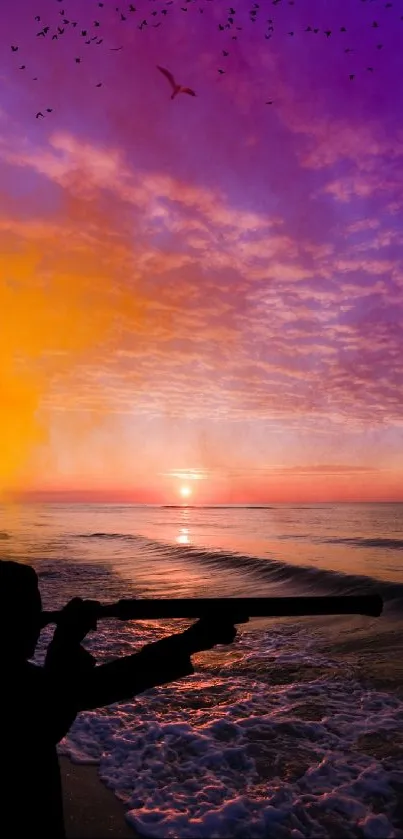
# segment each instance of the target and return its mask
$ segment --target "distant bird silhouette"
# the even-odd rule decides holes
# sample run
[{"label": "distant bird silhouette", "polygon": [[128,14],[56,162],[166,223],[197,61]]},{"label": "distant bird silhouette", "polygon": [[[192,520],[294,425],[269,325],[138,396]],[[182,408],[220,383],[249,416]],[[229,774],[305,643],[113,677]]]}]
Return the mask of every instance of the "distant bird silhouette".
[{"label": "distant bird silhouette", "polygon": [[185,93],[192,96],[196,96],[196,93],[191,89],[187,87],[177,84],[172,74],[167,70],[161,66],[157,65],[157,69],[167,78],[173,90],[171,97],[172,101],[180,92]]},{"label": "distant bird silhouette", "polygon": [[98,88],[100,88],[102,85],[102,83],[97,83],[96,86]]},{"label": "distant bird silhouette", "polygon": [[12,44],[11,49],[13,52],[17,52],[19,48],[18,46],[13,46]]},{"label": "distant bird silhouette", "polygon": [[44,118],[44,116],[42,112],[38,112],[36,115],[36,119],[38,119],[40,117]]}]

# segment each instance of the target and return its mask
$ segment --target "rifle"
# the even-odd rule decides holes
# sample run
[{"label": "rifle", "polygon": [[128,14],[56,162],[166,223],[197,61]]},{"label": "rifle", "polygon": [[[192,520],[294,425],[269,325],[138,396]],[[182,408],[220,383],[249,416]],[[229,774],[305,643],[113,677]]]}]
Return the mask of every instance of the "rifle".
[{"label": "rifle", "polygon": [[[203,618],[228,621],[234,623],[246,622],[250,617],[288,617],[353,614],[377,617],[381,615],[384,602],[379,594],[354,596],[324,596],[223,598],[147,599],[124,599],[108,604],[100,604],[97,619],[142,620],[192,618]],[[52,623],[57,623],[62,611],[43,611],[42,616],[42,627]]]}]

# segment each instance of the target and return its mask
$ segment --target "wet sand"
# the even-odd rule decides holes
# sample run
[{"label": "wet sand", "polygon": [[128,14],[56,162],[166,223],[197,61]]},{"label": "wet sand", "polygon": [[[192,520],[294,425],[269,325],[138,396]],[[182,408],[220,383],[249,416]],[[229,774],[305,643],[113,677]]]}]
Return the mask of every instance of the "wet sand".
[{"label": "wet sand", "polygon": [[101,781],[98,774],[98,767],[94,765],[81,765],[71,763],[68,758],[61,756],[59,760],[61,771],[63,790],[64,814],[65,827],[68,839],[136,839],[140,839],[140,835],[131,829],[125,818],[125,807],[116,797]]},{"label": "wet sand", "polygon": [[347,625],[318,647],[347,666],[350,671],[365,687],[392,693],[403,700],[403,621],[390,621],[382,619],[370,626],[360,625]]}]

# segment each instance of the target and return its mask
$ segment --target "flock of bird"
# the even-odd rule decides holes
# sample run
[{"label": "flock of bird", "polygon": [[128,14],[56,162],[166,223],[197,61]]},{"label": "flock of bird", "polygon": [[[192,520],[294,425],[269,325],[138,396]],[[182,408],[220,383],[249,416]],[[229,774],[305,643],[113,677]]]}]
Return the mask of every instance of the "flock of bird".
[{"label": "flock of bird", "polygon": [[[102,22],[102,11],[107,4],[100,0],[97,4],[100,20],[94,19],[90,26],[80,24],[78,20],[72,20],[65,8],[66,0],[54,0],[64,7],[58,10],[58,17],[53,27],[43,21],[38,13],[33,19],[37,26],[36,37],[42,39],[60,40],[68,30],[77,30],[82,43],[74,60],[76,64],[82,64],[83,47],[105,45],[107,35],[105,26],[105,38]],[[137,9],[132,3],[124,8],[115,7],[115,13],[122,24],[132,19],[140,32],[148,27],[159,28],[166,18],[177,6],[182,13],[187,13],[191,7],[197,7],[199,13],[204,14],[205,8],[199,4],[202,0],[158,0],[164,4],[163,8],[152,8],[148,17],[142,18]],[[231,6],[226,11],[226,15],[218,26],[218,30],[223,33],[230,33],[231,40],[237,41],[244,28],[240,23],[236,9]],[[345,44],[342,48],[346,56],[353,54],[354,50],[348,43],[348,27],[343,25],[334,30],[324,29],[308,24],[302,32],[322,36],[328,39],[339,35],[345,37]],[[253,2],[247,13],[251,24],[256,24],[267,11],[268,3],[275,7],[282,5],[294,6],[297,0],[264,0],[265,13],[262,2]],[[196,96],[195,91],[188,87],[178,84],[170,71],[158,65],[157,69],[166,77],[172,89],[172,100],[180,93]],[[275,30],[273,18],[264,18],[264,38],[269,41],[273,37]],[[53,112],[54,108],[48,107],[36,112],[36,118],[40,119]],[[393,9],[398,5],[391,0],[382,4],[385,10]],[[368,25],[374,30],[381,29],[380,20],[374,20]],[[19,53],[20,48],[18,44],[11,44],[11,53]],[[222,57],[227,60],[230,56],[230,49],[222,49]],[[284,33],[288,37],[293,37],[297,34],[294,29]],[[228,71],[219,66],[217,72],[221,77]],[[109,51],[119,51],[123,49],[122,45],[115,47],[109,47]],[[379,41],[374,48],[379,51],[383,49],[383,43]],[[374,66],[367,66],[365,72],[374,73]],[[348,76],[350,81],[355,80],[356,74],[350,72]],[[27,65],[20,64],[18,70],[27,71]],[[378,0],[360,0],[361,3],[374,3]],[[95,88],[101,88],[104,82],[100,81],[95,84]],[[274,99],[267,99],[265,104],[272,105]],[[206,4],[215,0],[203,0]],[[33,81],[37,81],[39,77],[33,76]],[[148,0],[150,4],[158,1]],[[403,13],[399,20],[403,21]]]}]

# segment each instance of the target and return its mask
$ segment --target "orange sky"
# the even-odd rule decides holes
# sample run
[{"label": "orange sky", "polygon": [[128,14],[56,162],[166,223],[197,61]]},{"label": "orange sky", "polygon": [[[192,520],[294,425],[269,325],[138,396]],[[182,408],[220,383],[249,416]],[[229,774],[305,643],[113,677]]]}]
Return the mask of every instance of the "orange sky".
[{"label": "orange sky", "polygon": [[[206,3],[204,18],[190,5],[188,17],[172,6],[166,29],[121,28],[108,2],[102,22],[106,52],[83,46],[79,31],[58,42],[35,37],[31,3],[25,0],[0,13],[4,96],[0,112],[0,315],[0,491],[17,490],[32,498],[175,503],[186,486],[194,503],[268,503],[278,501],[403,500],[402,207],[403,93],[395,78],[402,37],[391,19],[383,28],[384,50],[381,57],[364,12],[345,1],[322,21],[324,4],[308,0],[311,18],[338,31],[347,19],[350,41],[361,46],[351,59],[357,85],[352,88],[344,62],[344,40],[304,41],[304,19],[292,7],[277,14],[275,37],[267,41],[261,28],[244,25],[235,42],[217,27],[226,5]],[[160,62],[197,90],[197,97],[178,96],[172,103],[167,82],[155,69]],[[56,26],[59,9],[44,0],[41,18]],[[83,6],[72,0],[68,13],[84,23]],[[230,50],[225,74],[217,76],[225,46]],[[53,112],[36,121],[35,112],[48,106]],[[369,62],[376,65],[374,74],[363,73]]]}]

